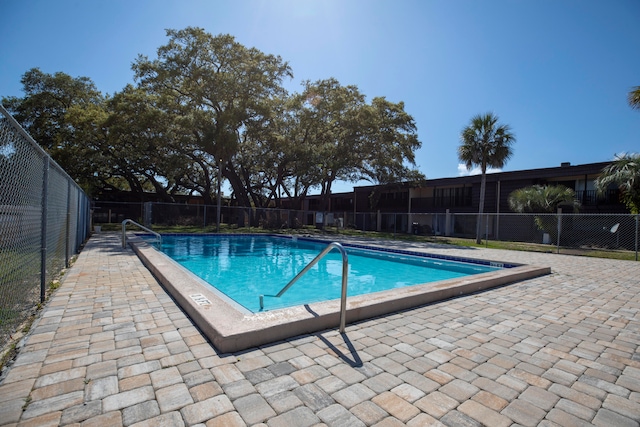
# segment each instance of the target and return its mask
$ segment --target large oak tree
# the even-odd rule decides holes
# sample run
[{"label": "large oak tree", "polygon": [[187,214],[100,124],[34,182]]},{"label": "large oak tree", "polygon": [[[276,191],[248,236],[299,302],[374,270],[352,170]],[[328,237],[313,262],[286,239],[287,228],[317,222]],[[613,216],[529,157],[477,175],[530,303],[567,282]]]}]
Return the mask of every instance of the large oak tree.
[{"label": "large oak tree", "polygon": [[198,192],[210,204],[216,192],[220,206],[220,185],[223,179],[228,181],[238,205],[249,207],[279,206],[281,197],[286,196],[301,208],[303,200],[311,189],[320,188],[325,208],[335,182],[366,180],[378,184],[424,178],[415,168],[414,152],[420,145],[414,120],[405,110],[403,102],[395,103],[378,96],[369,103],[355,85],[343,86],[334,78],[303,83],[302,92],[289,95],[282,86],[283,80],[293,76],[289,65],[280,58],[240,44],[230,35],[213,36],[198,28],[189,27],[182,30],[167,30],[168,42],[159,48],[155,60],[140,55],[132,65],[137,85],[129,85],[109,97],[102,96],[88,77],[73,78],[63,73],[48,75],[37,69],[29,70],[24,77],[25,97],[2,99],[9,109],[45,149],[91,192],[106,190],[129,190],[141,194],[154,191],[164,200],[171,200],[174,194]]},{"label": "large oak tree", "polygon": [[188,27],[182,30],[166,30],[170,41],[158,49],[156,59],[139,56],[133,65],[134,72],[142,87],[160,95],[171,96],[189,119],[185,125],[189,127],[196,142],[203,151],[213,156],[219,168],[219,173],[228,180],[240,204],[248,207],[256,201],[252,199],[251,183],[235,160],[243,141],[242,132],[269,116],[269,101],[275,97],[282,96],[285,92],[281,84],[284,78],[293,76],[289,65],[278,56],[266,54],[254,48],[248,48],[239,43],[230,35],[211,36],[201,28]]}]

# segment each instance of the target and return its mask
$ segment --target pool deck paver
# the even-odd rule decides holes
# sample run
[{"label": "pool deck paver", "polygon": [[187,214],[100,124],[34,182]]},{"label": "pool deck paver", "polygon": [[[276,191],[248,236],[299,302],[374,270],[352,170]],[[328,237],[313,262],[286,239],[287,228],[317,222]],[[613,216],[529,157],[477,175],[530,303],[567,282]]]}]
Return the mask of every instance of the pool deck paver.
[{"label": "pool deck paver", "polygon": [[538,426],[640,426],[640,262],[585,258],[564,255],[447,247],[417,243],[377,242],[382,244],[458,256],[551,266],[553,274],[348,325],[346,335],[331,329],[232,354],[219,354],[130,250],[121,248],[117,234],[94,234],[23,341],[17,358],[0,382],[0,425],[153,426],[161,425],[240,426],[444,426]]}]

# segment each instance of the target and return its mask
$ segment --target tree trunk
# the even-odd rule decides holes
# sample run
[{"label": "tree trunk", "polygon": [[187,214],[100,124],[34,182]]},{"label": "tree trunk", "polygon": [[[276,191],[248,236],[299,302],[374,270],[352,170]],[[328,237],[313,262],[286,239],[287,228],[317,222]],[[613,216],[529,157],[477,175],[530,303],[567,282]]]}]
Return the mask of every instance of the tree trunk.
[{"label": "tree trunk", "polygon": [[203,202],[205,205],[209,205],[209,206],[214,204],[214,202],[212,198],[210,193],[210,189],[203,189],[201,193],[202,199],[203,197]]},{"label": "tree trunk", "polygon": [[483,215],[485,194],[486,184],[486,169],[484,166],[482,169],[481,182],[480,193],[479,208],[479,212],[477,217],[476,234],[476,244],[481,244],[482,215]]},{"label": "tree trunk", "polygon": [[125,172],[124,174],[123,172],[123,177],[127,182],[132,192],[137,194],[141,197],[143,197],[144,191],[144,190],[138,179],[132,174],[127,172]]},{"label": "tree trunk", "polygon": [[324,229],[327,223],[327,213],[329,206],[329,202],[331,194],[331,188],[333,179],[329,179],[323,184],[321,192],[321,208],[323,216],[322,229]]},{"label": "tree trunk", "polygon": [[152,176],[148,174],[144,174],[147,178],[149,182],[153,185],[155,192],[162,202],[171,203],[175,203],[175,199],[168,193],[165,187]]},{"label": "tree trunk", "polygon": [[222,174],[229,182],[238,202],[239,206],[244,207],[250,207],[251,205],[249,197],[246,189],[243,183],[241,178],[231,164],[227,163],[227,165],[222,167]]}]

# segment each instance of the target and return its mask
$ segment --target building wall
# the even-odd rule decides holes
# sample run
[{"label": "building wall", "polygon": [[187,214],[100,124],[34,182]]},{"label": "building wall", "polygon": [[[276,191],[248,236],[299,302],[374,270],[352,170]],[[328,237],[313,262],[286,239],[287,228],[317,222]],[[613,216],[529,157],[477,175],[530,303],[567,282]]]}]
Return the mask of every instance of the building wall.
[{"label": "building wall", "polygon": [[[583,205],[579,211],[583,213],[628,213],[627,208],[619,201],[617,189],[613,189],[604,195],[596,195],[594,183],[601,171],[608,162],[572,166],[565,164],[559,167],[487,174],[486,183],[484,213],[509,213],[508,196],[515,190],[533,185],[564,185],[575,190],[578,199]],[[480,198],[481,175],[429,180],[420,188],[400,189],[387,186],[381,191],[405,192],[412,202],[380,203],[378,209],[382,212],[443,213],[447,211],[458,213],[477,213],[479,208]],[[376,186],[355,187],[356,212],[371,212],[369,196]],[[470,198],[467,193],[471,189]]]}]

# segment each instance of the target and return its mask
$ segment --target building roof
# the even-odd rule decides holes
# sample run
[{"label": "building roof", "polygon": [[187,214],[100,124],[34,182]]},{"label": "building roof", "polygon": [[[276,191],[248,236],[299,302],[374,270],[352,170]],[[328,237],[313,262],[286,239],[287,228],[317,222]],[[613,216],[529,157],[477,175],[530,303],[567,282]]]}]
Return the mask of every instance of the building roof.
[{"label": "building roof", "polygon": [[[579,165],[571,165],[568,163],[564,163],[559,166],[515,171],[487,173],[487,182],[527,179],[537,179],[571,177],[581,177],[587,175],[598,175],[604,168],[612,162],[599,162]],[[481,174],[455,177],[428,179],[419,187],[434,187],[472,184],[480,181]],[[372,189],[381,185],[355,186],[353,190],[366,189]],[[397,187],[398,186],[414,187],[407,183],[391,184]]]}]

